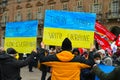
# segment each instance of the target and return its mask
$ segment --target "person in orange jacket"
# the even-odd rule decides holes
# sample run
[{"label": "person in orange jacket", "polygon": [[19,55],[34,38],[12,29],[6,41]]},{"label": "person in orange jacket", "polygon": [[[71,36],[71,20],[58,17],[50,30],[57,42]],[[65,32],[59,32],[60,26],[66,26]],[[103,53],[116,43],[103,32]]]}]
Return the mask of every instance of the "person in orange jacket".
[{"label": "person in orange jacket", "polygon": [[71,41],[67,38],[66,37],[62,43],[62,51],[59,53],[53,55],[45,56],[44,54],[45,50],[43,49],[42,48],[44,48],[44,44],[42,44],[42,46],[41,50],[39,54],[39,56],[40,62],[44,62],[42,63],[44,64],[51,67],[52,71],[51,76],[51,80],[80,80],[80,70],[84,68],[88,68],[92,66],[94,63],[92,59],[90,60],[86,60],[84,57],[80,56],[74,56],[76,55],[72,54],[71,49],[72,51],[72,45]]}]

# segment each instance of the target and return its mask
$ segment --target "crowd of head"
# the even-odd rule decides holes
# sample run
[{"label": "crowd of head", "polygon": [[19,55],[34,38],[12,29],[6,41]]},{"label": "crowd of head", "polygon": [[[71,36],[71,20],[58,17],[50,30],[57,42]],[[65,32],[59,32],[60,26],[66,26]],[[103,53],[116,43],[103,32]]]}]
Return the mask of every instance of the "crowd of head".
[{"label": "crowd of head", "polygon": [[[37,60],[41,63],[52,68],[51,73],[52,71],[50,79],[53,80],[71,80],[69,79],[74,80],[95,80],[90,76],[86,79],[85,78],[83,74],[86,73],[87,70],[89,74],[90,72],[91,74],[91,70],[95,63],[96,64],[100,64],[114,66],[118,66],[120,63],[120,51],[119,46],[116,52],[111,56],[108,53],[108,52],[102,49],[97,50],[93,44],[90,49],[83,49],[82,53],[78,48],[72,48],[72,44],[70,40],[67,38],[65,38],[62,43],[62,46],[57,48],[45,49],[44,44],[41,44],[41,48],[36,50],[32,51],[30,56],[27,59],[23,60],[19,60],[15,59],[17,51],[13,48],[8,48],[5,50],[1,46],[0,51],[0,66],[1,76],[0,74],[1,80],[7,80],[7,76],[8,77],[12,78],[9,80],[15,80],[15,79],[19,80],[21,79],[20,74],[20,68],[29,64],[30,62],[34,57],[35,56],[37,56]],[[7,75],[2,75],[2,73],[6,74]],[[7,69],[7,73],[6,71]],[[81,76],[80,74],[81,72]]]}]

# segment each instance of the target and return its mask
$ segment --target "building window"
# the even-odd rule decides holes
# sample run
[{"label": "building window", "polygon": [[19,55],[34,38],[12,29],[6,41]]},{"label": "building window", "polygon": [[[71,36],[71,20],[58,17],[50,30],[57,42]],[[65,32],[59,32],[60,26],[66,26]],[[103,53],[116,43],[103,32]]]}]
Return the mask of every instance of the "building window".
[{"label": "building window", "polygon": [[113,1],[111,5],[111,12],[118,12],[119,10],[119,2],[117,1]]},{"label": "building window", "polygon": [[94,0],[94,3],[98,3],[98,0]]},{"label": "building window", "polygon": [[17,0],[18,3],[22,2],[20,1],[22,0]]},{"label": "building window", "polygon": [[77,6],[81,6],[82,4],[82,0],[78,0],[77,2]]},{"label": "building window", "polygon": [[8,16],[7,12],[5,12],[3,13],[2,22],[5,23],[8,21]]},{"label": "building window", "polygon": [[115,1],[120,1],[118,0],[112,0]]},{"label": "building window", "polygon": [[97,13],[99,13],[101,10],[101,5],[99,4],[93,4],[92,7],[92,12]]},{"label": "building window", "polygon": [[15,21],[21,21],[22,19],[21,11],[19,10],[18,9],[16,16],[15,17]]},{"label": "building window", "polygon": [[63,9],[61,10],[68,10],[68,3],[63,3]]},{"label": "building window", "polygon": [[30,1],[32,0],[28,0],[26,1]]},{"label": "building window", "polygon": [[38,6],[37,17],[36,19],[43,19],[42,12],[43,7],[41,5],[39,8]]},{"label": "building window", "polygon": [[117,16],[118,18],[119,12],[119,1],[117,0],[113,0],[111,3],[110,9],[111,7],[110,11],[111,9],[111,16],[116,18]]},{"label": "building window", "polygon": [[54,4],[50,4],[52,5],[48,5],[50,6],[50,10],[54,9]]},{"label": "building window", "polygon": [[78,0],[77,3],[77,11],[83,11],[82,0]]},{"label": "building window", "polygon": [[31,8],[28,8],[27,13],[27,20],[31,20],[32,18],[32,13]]},{"label": "building window", "polygon": [[42,13],[42,8],[44,7],[41,6],[39,7],[38,8],[38,13]]}]

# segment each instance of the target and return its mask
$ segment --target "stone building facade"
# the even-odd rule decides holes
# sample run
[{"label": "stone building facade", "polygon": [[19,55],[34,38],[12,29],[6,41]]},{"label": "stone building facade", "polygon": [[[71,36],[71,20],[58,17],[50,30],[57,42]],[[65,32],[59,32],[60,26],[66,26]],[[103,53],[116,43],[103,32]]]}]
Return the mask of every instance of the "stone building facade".
[{"label": "stone building facade", "polygon": [[[4,41],[5,26],[6,22],[13,22],[20,21],[31,20],[35,20],[35,19],[39,20],[38,37],[37,35],[38,44],[42,39],[43,31],[44,17],[45,13],[44,15],[46,9],[63,10],[79,12],[92,12],[97,14],[97,20],[101,22],[103,24],[111,31],[116,32],[116,31],[112,29],[115,29],[120,27],[120,0],[0,0],[0,30],[1,28],[0,35],[1,36],[0,39],[1,39],[0,42],[1,42],[0,45],[3,45]],[[119,30],[117,34],[115,33],[117,35],[119,34]]]}]

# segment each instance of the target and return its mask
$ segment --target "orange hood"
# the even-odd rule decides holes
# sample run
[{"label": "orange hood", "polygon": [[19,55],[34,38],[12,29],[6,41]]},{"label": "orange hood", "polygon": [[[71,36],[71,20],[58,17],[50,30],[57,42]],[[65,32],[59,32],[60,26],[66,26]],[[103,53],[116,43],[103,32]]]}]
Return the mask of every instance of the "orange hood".
[{"label": "orange hood", "polygon": [[57,54],[56,53],[57,58],[61,61],[67,62],[73,59],[74,58],[74,54],[70,53],[72,52],[67,51],[63,51],[61,52]]}]

